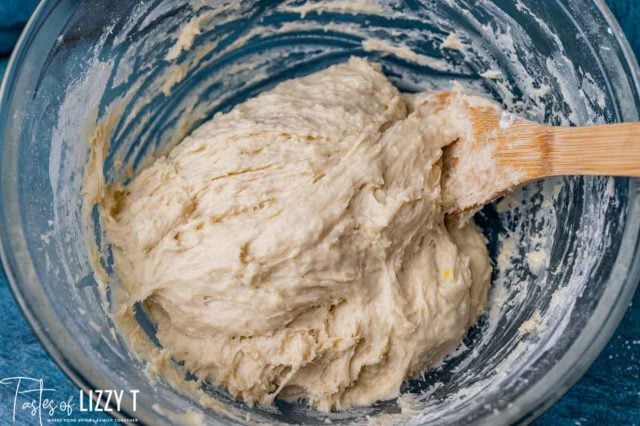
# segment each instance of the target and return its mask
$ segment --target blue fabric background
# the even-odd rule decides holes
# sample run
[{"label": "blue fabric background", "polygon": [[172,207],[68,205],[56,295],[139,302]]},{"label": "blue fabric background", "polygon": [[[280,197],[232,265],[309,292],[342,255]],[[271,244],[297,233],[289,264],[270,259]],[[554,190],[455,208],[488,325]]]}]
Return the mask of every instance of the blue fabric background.
[{"label": "blue fabric background", "polygon": [[[601,355],[583,378],[557,403],[535,422],[539,425],[605,425],[640,425],[640,292],[638,292],[617,332]],[[44,379],[46,387],[55,389],[56,398],[66,399],[72,396],[77,405],[79,396],[78,389],[51,360],[35,337],[18,309],[7,285],[5,275],[0,269],[0,379],[15,376],[25,376]],[[37,0],[0,0],[0,76],[4,71],[7,58],[26,20],[37,4]],[[640,58],[640,2],[636,0],[606,0],[620,22],[636,53]],[[15,386],[0,385],[0,425],[19,424],[37,424],[37,418],[26,415],[18,410],[16,421],[12,422],[12,412]],[[80,413],[76,412],[68,418],[110,421],[110,417],[101,413]]]}]

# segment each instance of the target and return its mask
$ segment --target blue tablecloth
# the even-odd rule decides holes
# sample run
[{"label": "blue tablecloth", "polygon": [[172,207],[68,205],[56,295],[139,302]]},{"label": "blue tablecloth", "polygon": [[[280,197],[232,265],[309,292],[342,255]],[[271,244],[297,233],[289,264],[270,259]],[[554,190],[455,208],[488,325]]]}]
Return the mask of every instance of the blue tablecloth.
[{"label": "blue tablecloth", "polygon": [[[606,348],[584,377],[556,404],[537,420],[535,424],[614,425],[640,425],[640,292],[638,292],[617,332]],[[77,406],[80,395],[76,387],[51,360],[39,343],[23,318],[8,288],[4,274],[0,271],[0,379],[19,376],[44,379],[46,388],[54,388],[57,396],[72,397]],[[17,38],[24,23],[36,5],[37,0],[0,0],[0,76],[6,65],[6,58]],[[636,0],[606,0],[620,22],[636,53],[640,58],[640,2]],[[0,385],[0,425],[19,424],[37,424],[37,418],[18,417],[13,424],[12,415],[15,388],[13,384]],[[76,413],[69,418],[109,421],[110,417],[100,413]]]}]

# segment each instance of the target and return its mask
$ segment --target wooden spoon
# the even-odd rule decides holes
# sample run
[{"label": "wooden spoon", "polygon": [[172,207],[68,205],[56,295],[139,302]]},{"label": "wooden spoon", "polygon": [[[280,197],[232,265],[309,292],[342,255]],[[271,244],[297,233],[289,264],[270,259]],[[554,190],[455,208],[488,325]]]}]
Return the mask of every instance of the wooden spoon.
[{"label": "wooden spoon", "polygon": [[500,109],[497,105],[480,97],[453,92],[438,92],[424,96],[419,107],[422,113],[434,120],[434,126],[449,126],[442,136],[456,141],[445,148],[443,156],[443,194],[445,210],[450,214],[461,213],[475,209],[512,190],[518,185],[546,177],[565,175],[587,175],[640,176],[640,123],[628,123],[582,127],[556,127],[534,123],[517,117]]}]

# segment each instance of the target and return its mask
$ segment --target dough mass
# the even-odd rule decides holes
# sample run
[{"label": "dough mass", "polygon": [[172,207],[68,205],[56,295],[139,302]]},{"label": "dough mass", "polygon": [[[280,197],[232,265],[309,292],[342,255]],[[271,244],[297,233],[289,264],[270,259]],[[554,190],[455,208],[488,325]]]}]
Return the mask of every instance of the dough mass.
[{"label": "dough mass", "polygon": [[454,350],[484,307],[491,269],[484,239],[473,225],[446,226],[442,209],[440,161],[443,147],[457,138],[454,118],[430,114],[426,93],[407,98],[391,85],[378,67],[358,58],[280,85],[205,123],[168,154],[140,173],[126,188],[112,189],[102,208],[108,240],[113,244],[118,275],[120,312],[131,311],[134,303],[143,301],[158,328],[157,336],[163,347],[197,377],[211,381],[247,401],[268,404],[276,397],[292,400],[301,399],[322,410],[343,409],[397,396],[403,380],[419,375]]}]

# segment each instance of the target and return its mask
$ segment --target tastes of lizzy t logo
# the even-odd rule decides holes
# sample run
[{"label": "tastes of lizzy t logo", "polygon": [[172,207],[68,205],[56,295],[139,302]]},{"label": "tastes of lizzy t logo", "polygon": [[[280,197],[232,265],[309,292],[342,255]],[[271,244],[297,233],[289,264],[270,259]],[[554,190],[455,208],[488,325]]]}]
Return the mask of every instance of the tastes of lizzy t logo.
[{"label": "tastes of lizzy t logo", "polygon": [[[120,412],[125,393],[131,396],[132,403],[132,411],[136,412],[138,390],[131,390],[127,392],[120,390],[93,390],[86,394],[80,389],[77,401],[73,396],[58,397],[55,393],[55,389],[45,386],[44,379],[19,376],[0,379],[0,385],[10,390],[13,399],[0,401],[0,413],[10,414],[12,423],[23,424],[35,424],[43,425],[43,423],[92,422],[91,413],[104,412]],[[100,418],[100,423],[112,421],[135,423],[136,419],[123,420],[107,419]]]}]

